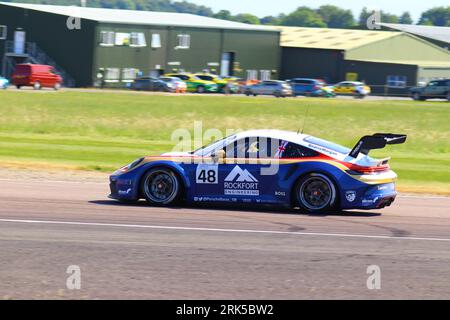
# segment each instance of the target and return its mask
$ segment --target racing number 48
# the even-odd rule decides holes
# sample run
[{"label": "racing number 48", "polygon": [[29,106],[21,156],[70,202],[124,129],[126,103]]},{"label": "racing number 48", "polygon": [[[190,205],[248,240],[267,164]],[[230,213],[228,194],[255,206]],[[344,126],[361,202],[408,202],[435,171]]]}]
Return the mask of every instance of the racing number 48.
[{"label": "racing number 48", "polygon": [[216,183],[217,181],[217,173],[215,170],[211,170],[201,170],[198,175],[197,180],[203,183]]}]

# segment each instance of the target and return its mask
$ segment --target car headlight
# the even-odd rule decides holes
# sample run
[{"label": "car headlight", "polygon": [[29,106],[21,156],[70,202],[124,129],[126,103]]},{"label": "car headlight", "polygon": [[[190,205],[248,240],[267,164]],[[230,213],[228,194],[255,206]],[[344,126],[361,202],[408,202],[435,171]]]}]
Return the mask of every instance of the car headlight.
[{"label": "car headlight", "polygon": [[116,171],[113,175],[117,175],[125,173],[130,171],[138,166],[144,159],[145,158],[140,158],[125,166]]}]

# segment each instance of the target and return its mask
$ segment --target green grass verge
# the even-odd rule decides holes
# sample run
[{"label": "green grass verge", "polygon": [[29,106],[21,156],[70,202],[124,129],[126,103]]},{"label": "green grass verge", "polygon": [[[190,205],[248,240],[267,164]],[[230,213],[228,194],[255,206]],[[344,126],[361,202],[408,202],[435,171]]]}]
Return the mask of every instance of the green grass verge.
[{"label": "green grass verge", "polygon": [[351,147],[363,135],[378,132],[405,133],[409,135],[407,144],[389,147],[372,153],[376,157],[392,156],[391,166],[400,176],[399,185],[413,189],[428,191],[437,190],[450,190],[450,104],[446,102],[374,101],[323,99],[291,99],[197,96],[172,96],[114,93],[49,92],[45,93],[5,91],[0,93],[0,158],[3,163],[18,163],[31,165],[41,163],[56,167],[62,165],[84,170],[110,171],[140,156],[170,151],[176,143],[170,139],[172,132],[179,128],[187,128],[192,134],[194,121],[202,121],[204,130],[215,127],[225,133],[227,129],[274,128],[297,131],[302,125],[307,106],[310,111],[304,132]]}]

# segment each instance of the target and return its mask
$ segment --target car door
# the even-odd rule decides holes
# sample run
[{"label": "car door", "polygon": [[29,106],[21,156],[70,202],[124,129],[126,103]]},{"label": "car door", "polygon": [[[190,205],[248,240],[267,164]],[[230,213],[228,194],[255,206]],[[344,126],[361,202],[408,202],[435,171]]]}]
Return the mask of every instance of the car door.
[{"label": "car door", "polygon": [[225,151],[225,157],[216,161],[207,161],[197,164],[195,175],[195,194],[194,201],[199,202],[255,202],[260,193],[259,180],[259,166],[257,162],[249,158],[248,148],[251,142],[251,138],[243,138],[243,139],[228,141],[227,144],[222,145],[214,152]]},{"label": "car door", "polygon": [[446,97],[447,89],[447,85],[446,87],[447,81],[443,80],[439,81],[438,82],[438,86],[437,84],[435,96],[438,97]]},{"label": "car door", "polygon": [[265,84],[263,83],[258,83],[260,84],[256,84],[252,86],[252,93],[255,94],[264,94],[264,88]]},{"label": "car door", "polygon": [[338,83],[335,87],[335,93],[340,94],[344,94],[345,92],[345,83],[341,82],[342,83]]},{"label": "car door", "polygon": [[430,81],[428,85],[424,88],[423,92],[423,96],[426,97],[432,98],[436,96],[438,88],[438,81]]},{"label": "car door", "polygon": [[276,150],[279,144],[272,142],[276,140],[265,137],[247,137],[235,141],[229,144],[225,147],[226,155],[224,164],[219,166],[219,173],[220,181],[224,196],[231,202],[256,203],[273,203],[275,200],[275,191],[278,187],[278,172],[279,167],[278,158],[275,166],[273,166]]}]

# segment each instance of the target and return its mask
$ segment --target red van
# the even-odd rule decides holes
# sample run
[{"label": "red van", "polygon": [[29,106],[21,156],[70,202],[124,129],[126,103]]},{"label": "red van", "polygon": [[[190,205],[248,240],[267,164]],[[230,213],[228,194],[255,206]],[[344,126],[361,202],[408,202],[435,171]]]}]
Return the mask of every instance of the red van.
[{"label": "red van", "polygon": [[56,90],[60,89],[63,79],[57,74],[52,66],[45,65],[31,64],[17,64],[14,71],[12,75],[12,83],[19,89],[23,86],[32,86],[35,90],[39,90],[44,87],[52,88]]}]

